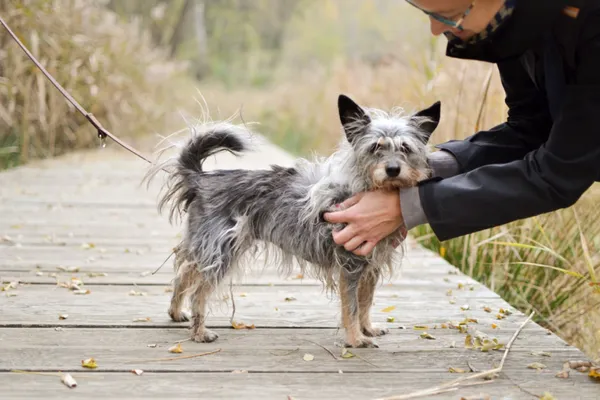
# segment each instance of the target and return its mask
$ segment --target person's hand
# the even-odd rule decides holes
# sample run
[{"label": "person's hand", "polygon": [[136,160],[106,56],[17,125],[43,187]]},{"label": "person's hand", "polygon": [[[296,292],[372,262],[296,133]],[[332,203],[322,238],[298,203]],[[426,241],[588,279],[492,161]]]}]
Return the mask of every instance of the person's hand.
[{"label": "person's hand", "polygon": [[406,236],[402,215],[399,195],[397,191],[385,191],[381,190],[357,194],[340,204],[341,211],[324,213],[324,219],[331,223],[347,223],[346,227],[342,230],[333,232],[333,239],[336,244],[341,245],[356,255],[365,256],[371,252],[379,241],[401,228],[402,236]]}]

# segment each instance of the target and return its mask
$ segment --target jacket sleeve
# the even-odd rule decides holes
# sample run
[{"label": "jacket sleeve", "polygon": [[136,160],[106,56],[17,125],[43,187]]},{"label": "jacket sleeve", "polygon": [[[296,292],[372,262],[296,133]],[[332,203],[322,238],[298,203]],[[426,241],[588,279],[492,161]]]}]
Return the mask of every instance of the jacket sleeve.
[{"label": "jacket sleeve", "polygon": [[[525,137],[523,131],[503,137],[507,128],[499,128],[504,134],[482,133],[473,138],[462,148],[458,146],[457,156],[465,173],[446,179],[436,179],[424,182],[419,188],[421,202],[429,223],[441,241],[570,206],[600,177],[600,37],[596,24],[589,24],[592,34],[583,35],[577,50],[577,65],[573,82],[567,85],[562,109],[553,124],[547,140],[533,151],[519,143],[533,144],[541,135],[546,126],[544,121],[517,122],[522,126],[532,125],[529,132],[535,132],[538,125],[540,134],[533,133],[531,139]],[[513,117],[520,113],[518,105],[513,105]],[[495,143],[487,143],[489,134]],[[470,150],[469,146],[476,146],[477,150]]]},{"label": "jacket sleeve", "polygon": [[552,122],[544,92],[538,89],[535,85],[532,77],[521,60],[517,58],[498,64],[502,84],[506,93],[506,103],[508,107],[508,117],[506,122],[486,131],[482,131],[463,140],[454,140],[435,146],[453,154],[459,164],[461,173],[467,172],[487,164],[504,163],[523,158],[526,154],[540,146],[547,138],[552,125]]}]

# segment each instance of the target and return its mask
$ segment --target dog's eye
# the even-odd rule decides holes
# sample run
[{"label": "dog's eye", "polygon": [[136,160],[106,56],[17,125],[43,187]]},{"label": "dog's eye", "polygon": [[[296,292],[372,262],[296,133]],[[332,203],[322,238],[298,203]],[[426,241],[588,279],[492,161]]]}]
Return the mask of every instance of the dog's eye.
[{"label": "dog's eye", "polygon": [[402,151],[406,154],[411,154],[413,152],[410,146],[409,146],[405,143],[403,143],[402,146]]},{"label": "dog's eye", "polygon": [[371,145],[370,150],[369,148],[370,153],[376,153],[381,147],[379,143],[375,143]]}]

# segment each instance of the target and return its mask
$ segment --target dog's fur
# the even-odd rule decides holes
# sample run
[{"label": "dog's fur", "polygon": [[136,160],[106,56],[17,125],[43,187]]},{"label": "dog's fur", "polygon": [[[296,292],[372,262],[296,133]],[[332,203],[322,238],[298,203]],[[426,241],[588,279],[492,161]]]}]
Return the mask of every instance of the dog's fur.
[{"label": "dog's fur", "polygon": [[335,210],[334,206],[355,194],[376,189],[396,189],[415,185],[430,174],[427,161],[427,143],[440,118],[440,102],[414,115],[404,115],[396,110],[391,113],[361,107],[343,94],[338,100],[339,115],[345,135],[338,148],[330,157],[313,161],[300,160],[291,168],[275,166],[265,170],[217,170],[208,172],[203,169],[203,162],[210,156],[222,151],[229,151],[237,155],[248,149],[247,130],[228,123],[210,123],[191,130],[191,137],[183,145],[177,157],[157,165],[148,173],[150,178],[163,168],[170,171],[165,193],[159,202],[159,210],[170,205],[172,217],[187,214],[186,228],[181,244],[176,248],[174,292],[169,310],[170,317],[175,321],[189,320],[181,308],[187,293],[191,293],[193,341],[211,342],[217,339],[218,334],[205,328],[206,305],[209,297],[224,278],[241,266],[244,255],[253,254],[257,244],[265,245],[268,257],[289,272],[293,261],[324,283],[328,289],[338,290],[342,301],[342,322],[346,332],[346,345],[352,347],[377,347],[373,338],[388,332],[372,326],[369,315],[376,284],[384,271],[391,272],[397,252],[392,243],[405,240],[399,231],[380,241],[367,257],[359,256],[334,243],[331,232],[344,227],[325,222],[322,216],[325,211]]}]

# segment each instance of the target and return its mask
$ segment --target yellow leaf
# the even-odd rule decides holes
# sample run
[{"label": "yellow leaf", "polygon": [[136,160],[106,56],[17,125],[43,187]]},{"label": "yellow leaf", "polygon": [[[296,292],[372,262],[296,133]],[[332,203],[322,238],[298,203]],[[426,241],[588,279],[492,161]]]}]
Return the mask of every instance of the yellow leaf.
[{"label": "yellow leaf", "polygon": [[447,296],[452,296],[452,289],[448,289],[446,293]]},{"label": "yellow leaf", "polygon": [[484,309],[483,310],[486,312],[491,313],[492,311],[492,309],[490,307],[486,306],[482,308]]},{"label": "yellow leaf", "polygon": [[544,392],[542,396],[541,395],[540,400],[556,400],[556,399],[552,394],[548,392]]},{"label": "yellow leaf", "polygon": [[442,329],[448,329],[448,325],[444,323],[442,323],[441,326]]},{"label": "yellow leaf", "polygon": [[306,361],[310,361],[314,360],[314,356],[311,354],[306,353],[303,357],[303,360]]},{"label": "yellow leaf", "polygon": [[76,290],[73,290],[73,293],[77,295],[86,295],[91,293],[92,292],[88,289],[80,289]]},{"label": "yellow leaf", "polygon": [[441,247],[440,250],[440,255],[443,259],[445,257],[446,253],[446,249],[445,247]]},{"label": "yellow leaf", "polygon": [[294,279],[303,279],[304,277],[304,275],[303,274],[299,274],[295,276]]},{"label": "yellow leaf", "polygon": [[423,332],[420,336],[421,338],[431,340],[436,340],[436,338],[428,333],[427,332]]},{"label": "yellow leaf", "polygon": [[175,353],[180,354],[178,353],[183,353],[183,350],[180,343],[177,343],[177,344],[169,348],[168,351],[171,353]]},{"label": "yellow leaf", "polygon": [[532,369],[541,370],[546,368],[546,365],[545,365],[541,363],[535,362],[528,365],[526,366],[530,369]]},{"label": "yellow leaf", "polygon": [[294,301],[297,299],[293,296],[289,296],[285,298],[285,301],[288,302]]},{"label": "yellow leaf", "polygon": [[466,370],[459,368],[450,367],[449,370],[449,372],[454,373],[465,373],[466,371]]},{"label": "yellow leaf", "polygon": [[387,318],[387,322],[391,322],[390,323],[395,321],[395,318],[391,316],[388,316]]},{"label": "yellow leaf", "polygon": [[95,244],[93,243],[85,243],[81,245],[81,248],[84,249],[90,249],[95,248]]},{"label": "yellow leaf", "polygon": [[381,310],[381,312],[387,313],[392,311],[396,309],[396,307],[394,306],[390,306],[388,307],[387,307]]},{"label": "yellow leaf", "polygon": [[238,296],[243,297],[247,297],[247,294],[246,293],[242,293]]},{"label": "yellow leaf", "polygon": [[345,348],[342,349],[341,357],[346,359],[355,357],[355,355]]},{"label": "yellow leaf", "polygon": [[457,287],[458,289],[462,289],[464,288],[464,284],[460,283],[458,283]]},{"label": "yellow leaf", "polygon": [[492,329],[497,329],[498,327],[499,326],[494,323],[491,324]]},{"label": "yellow leaf", "polygon": [[252,330],[250,329],[255,329],[255,324],[249,325],[244,324],[246,323],[240,322],[239,323],[234,321],[232,323],[232,327],[237,330],[243,329],[247,329]]},{"label": "yellow leaf", "polygon": [[496,318],[499,320],[501,320],[505,318],[505,316],[501,314],[497,314]]},{"label": "yellow leaf", "polygon": [[81,361],[82,365],[82,367],[87,368],[93,369],[97,368],[97,364],[94,358],[88,358],[90,359],[83,360]]},{"label": "yellow leaf", "polygon": [[426,326],[416,325],[412,328],[415,330],[425,330],[429,328]]},{"label": "yellow leaf", "polygon": [[600,367],[594,367],[590,369],[588,376],[594,378],[600,378]]}]

